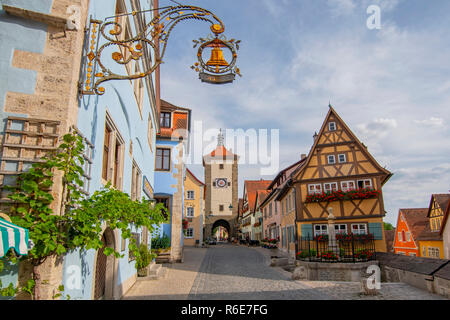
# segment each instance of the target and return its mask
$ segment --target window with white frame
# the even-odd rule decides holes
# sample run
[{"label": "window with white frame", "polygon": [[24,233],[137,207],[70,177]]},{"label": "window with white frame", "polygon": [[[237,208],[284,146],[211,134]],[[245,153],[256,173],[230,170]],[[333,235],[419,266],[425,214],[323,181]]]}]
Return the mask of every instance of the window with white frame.
[{"label": "window with white frame", "polygon": [[359,188],[371,188],[372,186],[372,180],[370,179],[366,179],[362,180],[357,180],[358,189]]},{"label": "window with white frame", "polygon": [[410,232],[407,232],[406,234],[406,238],[407,242],[410,242],[411,240],[411,236]]},{"label": "window with white frame", "polygon": [[328,233],[328,225],[326,224],[316,224],[318,225],[314,225],[314,236],[321,235],[327,235]]},{"label": "window with white frame", "polygon": [[186,229],[185,238],[193,238],[194,234],[194,229],[192,228],[188,228]]},{"label": "window with white frame", "polygon": [[333,182],[329,183],[324,183],[324,192],[328,192],[337,191],[338,189],[338,184],[336,182]]},{"label": "window with white frame", "polygon": [[335,158],[335,156],[333,155],[329,155],[327,156],[328,162],[328,164],[334,164],[336,163]]},{"label": "window with white frame", "polygon": [[339,163],[345,163],[346,161],[346,155],[344,154],[338,154],[338,159]]},{"label": "window with white frame", "polygon": [[440,252],[439,248],[433,247],[428,247],[428,256],[431,258],[439,258],[440,256]]},{"label": "window with white frame", "polygon": [[353,181],[345,181],[341,182],[341,190],[345,192],[351,190],[355,189],[355,182]]},{"label": "window with white frame", "polygon": [[321,184],[312,184],[308,185],[308,190],[309,194],[318,194],[322,192],[322,188]]},{"label": "window with white frame", "polygon": [[345,224],[335,224],[335,226],[334,226],[336,234],[339,233],[347,233],[347,225]]},{"label": "window with white frame", "polygon": [[187,190],[187,199],[192,200],[194,199],[194,191],[189,190],[188,192]]},{"label": "window with white frame", "polygon": [[355,234],[367,234],[367,225],[365,224],[353,224],[351,225],[352,229],[352,233]]},{"label": "window with white frame", "polygon": [[336,129],[336,123],[334,122],[329,122],[328,127],[329,131],[335,131]]},{"label": "window with white frame", "polygon": [[400,232],[398,232],[398,241],[402,241],[402,233]]},{"label": "window with white frame", "polygon": [[192,207],[187,207],[186,216],[189,217],[194,217],[194,208]]}]

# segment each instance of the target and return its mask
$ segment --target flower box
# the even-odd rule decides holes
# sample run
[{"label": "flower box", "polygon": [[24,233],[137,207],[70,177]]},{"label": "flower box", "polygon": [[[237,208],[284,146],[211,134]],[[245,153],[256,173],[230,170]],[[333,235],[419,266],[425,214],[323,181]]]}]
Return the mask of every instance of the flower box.
[{"label": "flower box", "polygon": [[342,201],[347,200],[368,199],[377,198],[381,192],[372,188],[362,188],[360,189],[355,189],[344,192],[345,191],[340,190],[307,195],[306,200],[305,198],[305,203],[323,202]]}]

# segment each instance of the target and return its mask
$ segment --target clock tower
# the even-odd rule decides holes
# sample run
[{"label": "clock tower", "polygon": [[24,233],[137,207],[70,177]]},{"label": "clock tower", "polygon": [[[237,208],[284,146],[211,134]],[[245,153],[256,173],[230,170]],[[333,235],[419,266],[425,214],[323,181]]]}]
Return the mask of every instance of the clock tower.
[{"label": "clock tower", "polygon": [[222,131],[220,131],[216,149],[203,157],[203,164],[205,172],[205,227],[204,238],[213,237],[212,232],[221,226],[227,229],[229,240],[232,237],[236,238],[236,233],[235,226],[237,221],[238,207],[238,161],[239,157],[225,148]]}]

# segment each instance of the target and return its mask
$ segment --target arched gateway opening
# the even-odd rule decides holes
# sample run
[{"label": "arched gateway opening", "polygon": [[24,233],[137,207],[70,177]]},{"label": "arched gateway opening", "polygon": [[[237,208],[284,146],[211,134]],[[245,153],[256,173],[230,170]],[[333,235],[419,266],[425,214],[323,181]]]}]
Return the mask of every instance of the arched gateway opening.
[{"label": "arched gateway opening", "polygon": [[114,269],[115,259],[114,255],[105,256],[104,252],[106,247],[110,247],[115,249],[115,239],[113,231],[108,227],[104,232],[102,237],[103,247],[97,251],[95,267],[94,300],[105,299],[113,299],[114,273]]},{"label": "arched gateway opening", "polygon": [[216,221],[215,221],[212,227],[211,232],[212,230],[211,236],[216,239],[220,241],[230,241],[231,234],[231,230],[229,222],[225,220],[221,219]]}]

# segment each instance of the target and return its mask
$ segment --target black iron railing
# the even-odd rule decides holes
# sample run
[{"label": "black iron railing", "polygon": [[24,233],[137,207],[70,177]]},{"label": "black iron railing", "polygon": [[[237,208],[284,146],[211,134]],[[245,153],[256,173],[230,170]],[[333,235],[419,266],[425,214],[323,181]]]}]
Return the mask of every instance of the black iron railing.
[{"label": "black iron railing", "polygon": [[349,234],[336,234],[336,242],[330,242],[327,235],[321,235],[313,237],[299,237],[298,242],[298,251],[296,255],[297,260],[301,260],[315,262],[330,262],[328,263],[338,262],[349,263],[364,262],[376,259],[374,236],[370,234],[363,235]]}]

